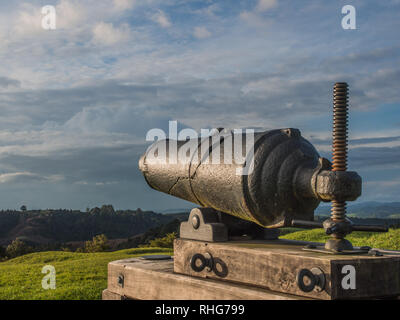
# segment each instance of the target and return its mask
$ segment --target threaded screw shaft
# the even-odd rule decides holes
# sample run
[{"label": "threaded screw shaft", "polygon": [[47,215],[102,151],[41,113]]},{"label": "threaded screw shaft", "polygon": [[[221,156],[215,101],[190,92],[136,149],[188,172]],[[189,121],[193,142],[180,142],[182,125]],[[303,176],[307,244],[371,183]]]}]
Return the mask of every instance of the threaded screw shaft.
[{"label": "threaded screw shaft", "polygon": [[[332,171],[347,171],[347,154],[348,138],[347,134],[348,120],[348,83],[340,82],[334,85],[333,96],[333,142]],[[346,217],[346,202],[334,200],[332,200],[331,217],[333,221],[343,221]]]}]

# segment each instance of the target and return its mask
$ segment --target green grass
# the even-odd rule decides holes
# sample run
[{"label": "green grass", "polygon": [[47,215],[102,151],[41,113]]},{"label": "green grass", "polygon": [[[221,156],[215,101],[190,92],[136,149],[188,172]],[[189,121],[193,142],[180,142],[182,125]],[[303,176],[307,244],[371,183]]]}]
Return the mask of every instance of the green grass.
[{"label": "green grass", "polygon": [[[91,253],[55,252],[44,252],[28,254],[23,256],[0,263],[0,300],[9,299],[22,299],[26,300],[37,299],[63,299],[85,300],[101,299],[101,291],[107,287],[107,264],[112,261],[127,258],[149,254],[172,254],[172,249],[158,248],[140,248],[136,249],[129,249],[113,252]],[[56,273],[56,289],[43,290],[41,282],[45,275],[40,272],[45,265],[51,265],[55,267]]]},{"label": "green grass", "polygon": [[302,231],[305,229],[290,227],[284,227],[286,228],[281,228],[279,229],[280,233],[280,236],[282,236],[292,233],[300,231]]},{"label": "green grass", "polygon": [[[148,254],[157,254],[161,253],[172,254],[172,249],[158,248],[138,248],[112,252],[96,253],[45,252],[29,254],[0,263],[0,300],[7,299],[100,299],[102,290],[107,287],[107,264],[111,261]],[[400,229],[392,229],[387,233],[354,232],[346,237],[356,246],[366,245],[372,247],[385,249],[400,250]],[[319,242],[323,242],[328,238],[322,229],[300,231],[290,228],[279,238]],[[40,272],[45,265],[53,265],[56,270],[56,290],[42,290],[41,281],[45,275]]]},{"label": "green grass", "polygon": [[[354,232],[347,236],[346,238],[351,241],[354,246],[369,246],[375,248],[385,249],[392,250],[400,250],[400,229],[391,229],[386,233],[360,232]],[[309,230],[295,232],[283,235],[280,238],[286,239],[308,241],[317,242],[324,242],[330,237],[325,234],[324,229],[315,229]]]}]

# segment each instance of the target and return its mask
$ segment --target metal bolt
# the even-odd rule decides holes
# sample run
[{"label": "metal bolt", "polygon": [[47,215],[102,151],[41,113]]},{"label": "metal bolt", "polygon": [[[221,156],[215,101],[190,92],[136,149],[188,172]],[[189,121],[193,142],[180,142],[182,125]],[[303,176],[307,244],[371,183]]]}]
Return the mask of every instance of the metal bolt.
[{"label": "metal bolt", "polygon": [[[332,171],[347,171],[347,145],[348,141],[347,138],[348,116],[348,84],[343,82],[334,84],[333,97],[334,106],[333,111],[333,154]],[[332,202],[331,217],[333,221],[344,221],[346,217],[346,202],[342,201],[338,201],[334,199]]]},{"label": "metal bolt", "polygon": [[124,287],[124,274],[123,276],[122,274],[118,276],[117,282],[120,287]]},{"label": "metal bolt", "polygon": [[381,251],[371,249],[371,250],[368,251],[368,255],[375,256],[383,256],[383,253],[379,252]]},{"label": "metal bolt", "polygon": [[198,229],[200,225],[200,219],[198,215],[194,215],[192,218],[192,225],[194,229]]}]

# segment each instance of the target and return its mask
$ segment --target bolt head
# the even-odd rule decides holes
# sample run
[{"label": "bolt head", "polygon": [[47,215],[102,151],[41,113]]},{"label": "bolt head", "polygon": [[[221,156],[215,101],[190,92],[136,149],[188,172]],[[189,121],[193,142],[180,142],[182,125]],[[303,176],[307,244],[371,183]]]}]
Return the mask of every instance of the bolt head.
[{"label": "bolt head", "polygon": [[118,285],[121,287],[125,286],[124,285],[124,277],[123,275],[119,275],[117,281]]},{"label": "bolt head", "polygon": [[200,219],[198,215],[194,215],[192,218],[192,225],[194,229],[198,229],[200,225]]}]

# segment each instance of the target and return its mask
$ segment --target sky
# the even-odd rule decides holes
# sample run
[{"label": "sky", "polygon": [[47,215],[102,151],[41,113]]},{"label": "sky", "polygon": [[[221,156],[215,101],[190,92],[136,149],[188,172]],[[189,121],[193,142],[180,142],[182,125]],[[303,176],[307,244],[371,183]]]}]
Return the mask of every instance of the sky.
[{"label": "sky", "polygon": [[[194,129],[219,127],[240,128],[247,127],[273,129],[292,127],[300,129],[303,136],[311,141],[322,156],[331,159],[332,103],[332,89],[335,82],[347,81],[350,87],[349,152],[349,170],[357,171],[363,177],[363,195],[356,201],[399,201],[400,181],[400,0],[379,1],[259,0],[244,1],[144,0],[80,0],[0,1],[0,208],[18,208],[24,203],[29,209],[60,208],[82,209],[111,203],[117,209],[139,208],[158,211],[176,208],[191,208],[192,204],[150,189],[138,169],[138,160],[149,144],[145,140],[147,131],[153,128],[168,129],[168,121],[177,120],[180,126]],[[47,4],[56,8],[56,30],[42,29],[42,8]],[[342,8],[351,4],[356,10],[356,29],[342,29]]]}]

